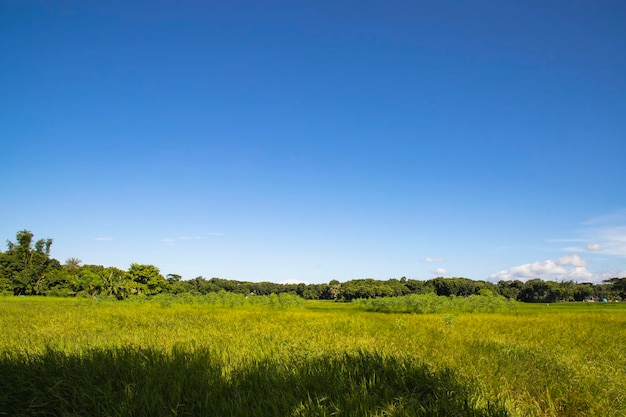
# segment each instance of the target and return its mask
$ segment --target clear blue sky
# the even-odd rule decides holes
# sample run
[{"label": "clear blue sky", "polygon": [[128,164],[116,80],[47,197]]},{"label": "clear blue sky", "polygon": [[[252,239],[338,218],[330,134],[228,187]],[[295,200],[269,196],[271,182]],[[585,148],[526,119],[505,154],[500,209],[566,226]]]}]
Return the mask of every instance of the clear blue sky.
[{"label": "clear blue sky", "polygon": [[485,280],[542,278],[593,281],[626,274],[626,4],[619,1],[452,1],[430,2],[388,1],[216,2],[194,1],[54,1],[4,0],[0,5],[0,238],[13,240],[18,230],[29,229],[38,237],[53,237],[52,255],[61,261],[74,256],[86,263],[127,268],[132,263],[155,264],[164,273],[245,280],[327,282],[332,279],[458,276]]}]

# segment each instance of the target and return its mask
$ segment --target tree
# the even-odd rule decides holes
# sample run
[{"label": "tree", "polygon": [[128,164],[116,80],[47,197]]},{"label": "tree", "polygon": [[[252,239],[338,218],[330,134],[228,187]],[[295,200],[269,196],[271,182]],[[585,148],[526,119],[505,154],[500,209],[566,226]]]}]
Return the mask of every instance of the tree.
[{"label": "tree", "polygon": [[434,286],[431,280],[426,282],[418,280],[412,279],[408,279],[405,285],[409,290],[411,294],[425,294],[434,292]]},{"label": "tree", "polygon": [[104,283],[102,278],[99,273],[88,268],[81,268],[81,269],[78,275],[77,288],[77,295],[84,296],[94,297],[98,295],[102,289]]},{"label": "tree", "polygon": [[502,280],[498,282],[498,292],[503,296],[513,300],[517,300],[520,293],[524,286],[524,283],[518,280],[508,281]]},{"label": "tree", "polygon": [[626,278],[619,278],[615,277],[604,281],[603,282],[610,284],[615,295],[616,296],[622,299],[626,299]]},{"label": "tree", "polygon": [[128,280],[129,290],[131,294],[138,294],[153,295],[167,291],[168,283],[160,273],[160,271],[156,266],[150,265],[137,264],[133,263],[130,267],[126,274]]},{"label": "tree", "polygon": [[4,257],[4,269],[9,268],[11,271],[11,278],[14,294],[18,295],[31,294],[35,295],[42,294],[47,290],[45,278],[46,273],[58,268],[58,261],[54,260],[49,257],[52,239],[39,239],[33,245],[33,233],[27,230],[22,230],[16,233],[16,242],[7,241],[8,250]]},{"label": "tree", "polygon": [[8,268],[7,268],[5,264],[8,263],[9,259],[7,255],[3,253],[0,253],[0,294],[12,294],[13,292],[12,271]]},{"label": "tree", "polygon": [[78,269],[81,266],[79,265],[83,262],[79,259],[74,257],[70,257],[72,258],[69,258],[65,261],[64,268],[72,270]]},{"label": "tree", "polygon": [[188,281],[190,287],[190,291],[196,293],[203,294],[203,295],[207,294],[211,292],[216,292],[221,290],[221,288],[211,282],[202,276],[199,276],[195,278]]},{"label": "tree", "polygon": [[173,283],[181,281],[182,277],[181,275],[177,274],[173,274],[169,273],[171,274],[167,274],[166,278],[169,283]]},{"label": "tree", "polygon": [[479,290],[487,286],[483,283],[471,280],[467,278],[448,278],[438,277],[429,281],[433,286],[436,294],[442,296],[461,296],[466,297],[472,295],[477,294]]},{"label": "tree", "polygon": [[126,275],[124,271],[114,267],[109,267],[104,269],[99,273],[102,280],[102,293],[106,295],[113,296],[118,299],[122,299],[128,296],[128,294],[125,290]]},{"label": "tree", "polygon": [[579,283],[574,286],[574,292],[573,296],[575,301],[584,301],[588,299],[592,298],[594,293],[593,284],[589,283]]},{"label": "tree", "polygon": [[561,301],[563,296],[559,283],[552,281],[544,281],[540,279],[532,279],[525,283],[518,297],[519,300],[525,302],[536,302],[549,303]]}]

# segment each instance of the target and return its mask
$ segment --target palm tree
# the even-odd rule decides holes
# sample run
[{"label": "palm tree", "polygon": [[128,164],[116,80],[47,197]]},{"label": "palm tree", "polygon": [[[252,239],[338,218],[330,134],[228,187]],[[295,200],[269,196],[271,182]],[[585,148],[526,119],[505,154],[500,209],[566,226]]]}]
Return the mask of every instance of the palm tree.
[{"label": "palm tree", "polygon": [[74,270],[79,268],[82,262],[80,259],[73,257],[66,259],[64,267],[70,270]]}]

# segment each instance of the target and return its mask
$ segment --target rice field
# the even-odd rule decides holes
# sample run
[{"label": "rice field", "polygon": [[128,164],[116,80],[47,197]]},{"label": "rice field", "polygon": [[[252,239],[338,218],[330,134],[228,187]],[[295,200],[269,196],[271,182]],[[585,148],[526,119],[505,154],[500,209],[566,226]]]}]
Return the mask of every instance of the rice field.
[{"label": "rice field", "polygon": [[415,314],[370,312],[357,303],[303,302],[286,298],[263,302],[220,301],[211,303],[181,302],[176,300],[110,301],[33,297],[1,297],[0,310],[0,415],[34,416],[366,416],[626,416],[626,310],[622,304],[582,304],[522,305],[504,312]]}]

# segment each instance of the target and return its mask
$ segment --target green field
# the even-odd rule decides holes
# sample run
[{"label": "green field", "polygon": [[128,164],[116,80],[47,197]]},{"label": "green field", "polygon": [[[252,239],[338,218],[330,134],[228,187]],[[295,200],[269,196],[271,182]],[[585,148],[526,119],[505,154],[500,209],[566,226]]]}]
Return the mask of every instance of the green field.
[{"label": "green field", "polygon": [[176,299],[125,301],[32,297],[1,297],[0,310],[0,415],[113,416],[431,416],[626,416],[626,310],[624,304],[577,303],[524,305],[498,313],[399,314],[369,312],[357,303],[295,302],[287,297],[266,302],[179,303]]}]

